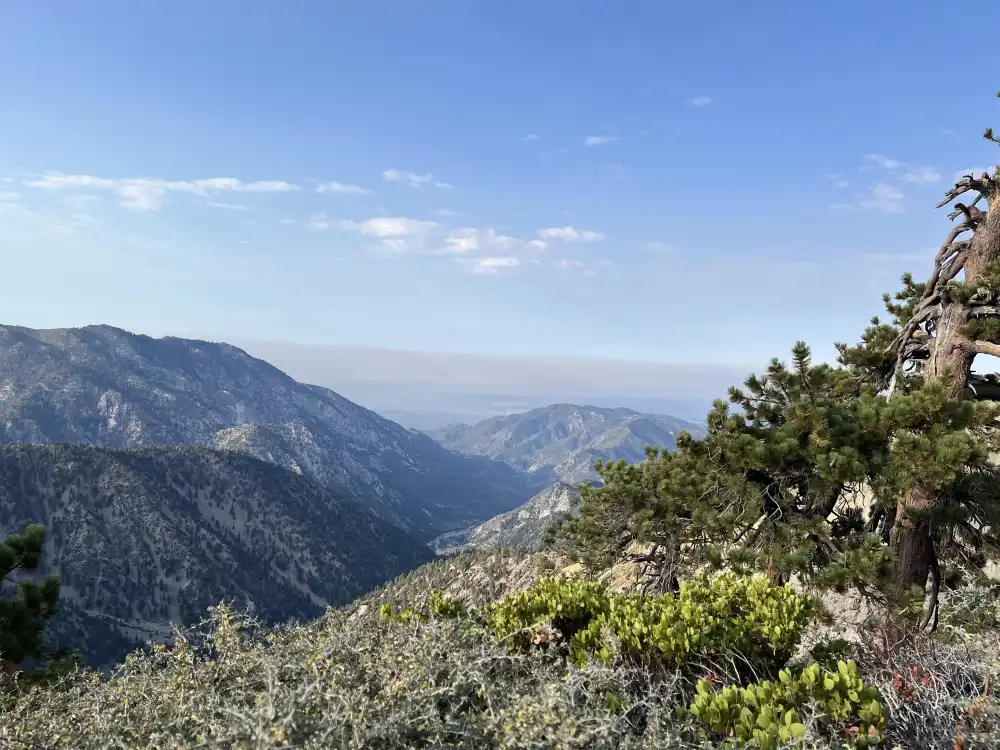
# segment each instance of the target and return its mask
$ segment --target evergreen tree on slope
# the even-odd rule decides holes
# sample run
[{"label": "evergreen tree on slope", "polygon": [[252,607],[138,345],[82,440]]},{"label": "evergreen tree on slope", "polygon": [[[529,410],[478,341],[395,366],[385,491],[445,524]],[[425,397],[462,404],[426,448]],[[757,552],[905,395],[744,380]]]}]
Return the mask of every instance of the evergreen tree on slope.
[{"label": "evergreen tree on slope", "polygon": [[44,628],[47,620],[54,614],[59,595],[60,586],[58,577],[53,575],[47,576],[41,585],[26,579],[15,582],[9,578],[18,571],[33,571],[38,569],[44,549],[44,528],[36,524],[27,526],[25,534],[8,536],[0,545],[0,581],[3,587],[0,591],[0,657],[4,671],[13,671],[27,659],[41,657],[44,645]]}]

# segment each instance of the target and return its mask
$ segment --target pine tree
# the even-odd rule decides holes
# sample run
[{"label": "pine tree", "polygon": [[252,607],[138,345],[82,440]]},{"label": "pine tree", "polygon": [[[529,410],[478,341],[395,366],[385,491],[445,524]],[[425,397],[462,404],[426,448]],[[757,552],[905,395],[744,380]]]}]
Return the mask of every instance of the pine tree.
[{"label": "pine tree", "polygon": [[[58,577],[53,575],[47,576],[41,585],[25,578],[15,583],[9,579],[16,571],[33,571],[38,569],[44,549],[44,529],[40,524],[28,525],[24,534],[8,536],[0,545],[0,578],[5,590],[0,599],[0,659],[7,672],[12,671],[28,659],[42,657],[44,628],[47,620],[54,614],[59,595],[60,586]],[[15,589],[16,593],[9,595],[6,589]]]},{"label": "pine tree", "polygon": [[674,588],[677,577],[705,564],[745,572],[766,572],[776,584],[795,576],[815,586],[843,590],[850,586],[875,594],[885,578],[889,559],[879,538],[865,529],[861,503],[862,488],[883,478],[891,465],[892,422],[885,420],[885,402],[872,387],[859,385],[845,369],[812,364],[809,347],[800,342],[794,348],[791,368],[774,359],[764,377],[750,376],[742,389],[730,388],[729,403],[717,401],[707,420],[707,433],[701,440],[682,433],[672,454],[649,448],[647,461],[631,466],[622,462],[598,467],[605,484],[597,488],[585,488],[579,515],[552,527],[547,538],[596,568],[621,559],[642,564],[652,586]]},{"label": "pine tree", "polygon": [[791,367],[774,360],[763,377],[749,376],[743,389],[730,388],[728,403],[718,400],[708,416],[705,438],[679,435],[675,453],[648,448],[645,462],[597,464],[604,486],[585,488],[579,514],[549,528],[546,539],[597,571],[619,561],[640,564],[647,589],[676,589],[678,579],[703,566],[765,573],[777,584],[795,577],[814,589],[856,590],[879,601],[905,602],[911,592],[897,582],[889,542],[897,499],[920,487],[946,500],[934,521],[939,551],[932,554],[935,587],[929,612],[933,611],[941,578],[939,561],[981,569],[1000,519],[1000,472],[987,462],[998,436],[993,426],[998,414],[995,405],[951,397],[940,381],[913,382],[891,399],[879,391],[877,363],[890,332],[875,323],[858,347],[841,347],[841,366],[812,365],[809,348],[801,342],[794,347]]},{"label": "pine tree", "polygon": [[[1000,171],[992,174],[966,175],[947,193],[939,208],[970,192],[976,196],[969,204],[956,202],[950,219],[959,219],[936,254],[931,275],[926,283],[915,283],[909,274],[903,276],[903,290],[885,304],[894,321],[886,325],[875,318],[860,345],[851,349],[841,345],[841,361],[891,396],[936,383],[936,390],[928,391],[924,407],[934,412],[944,401],[965,398],[989,401],[1000,400],[1000,381],[972,373],[976,355],[1000,356],[1000,207]],[[880,508],[880,517],[896,557],[895,582],[899,588],[923,587],[929,577],[935,593],[940,584],[940,545],[953,555],[981,554],[990,541],[988,519],[994,518],[992,485],[998,477],[980,458],[969,456],[970,464],[950,489],[932,481],[917,481],[900,493],[893,508]],[[993,440],[981,430],[990,422],[990,411],[980,409],[969,424],[987,443]],[[994,143],[1000,142],[989,129],[984,137]],[[928,611],[929,618],[937,600],[934,593]],[[985,212],[976,206],[985,198]]]}]

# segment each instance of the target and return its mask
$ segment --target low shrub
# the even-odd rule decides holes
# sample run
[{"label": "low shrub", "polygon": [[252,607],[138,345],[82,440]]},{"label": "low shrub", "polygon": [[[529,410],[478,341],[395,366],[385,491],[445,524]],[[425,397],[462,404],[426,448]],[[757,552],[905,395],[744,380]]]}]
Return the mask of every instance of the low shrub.
[{"label": "low shrub", "polygon": [[[213,610],[208,628],[185,632],[174,645],[135,652],[108,677],[81,669],[55,670],[46,681],[13,680],[0,693],[0,747],[64,750],[126,749],[389,750],[444,748],[520,750],[771,748],[806,750],[833,750],[874,744],[879,734],[886,750],[985,750],[1000,747],[996,631],[961,634],[950,613],[942,614],[942,626],[955,629],[949,638],[918,639],[885,652],[868,632],[859,644],[819,643],[808,665],[793,660],[769,677],[747,677],[707,664],[705,642],[730,644],[760,637],[760,653],[782,658],[799,626],[763,637],[763,622],[773,626],[774,616],[753,616],[754,606],[770,612],[773,590],[761,583],[716,583],[704,578],[674,600],[687,603],[687,614],[677,615],[692,647],[669,660],[655,643],[656,618],[627,614],[642,600],[606,595],[598,586],[553,584],[488,606],[467,606],[439,593],[405,609],[368,607],[330,613],[314,623],[269,629],[224,607]],[[610,656],[575,662],[553,626],[565,612],[568,631],[584,612],[614,624],[613,612],[623,613],[619,625],[605,625],[601,643]],[[688,628],[727,611],[750,613],[737,629]],[[649,633],[632,628],[641,657],[629,651],[624,624],[654,623]],[[796,624],[803,615],[783,594],[777,598],[782,617]],[[544,591],[558,592],[556,607],[529,604]],[[503,611],[510,616],[506,630],[492,629]],[[732,610],[705,608],[704,603],[728,601]]]},{"label": "low shrub", "polygon": [[840,661],[836,671],[826,671],[814,662],[796,673],[782,669],[776,682],[765,681],[745,687],[727,686],[714,693],[706,680],[699,681],[696,696],[688,711],[703,723],[711,735],[718,739],[732,738],[736,741],[766,750],[773,750],[803,738],[807,734],[803,720],[807,711],[815,715],[822,730],[847,737],[854,748],[873,747],[881,744],[885,718],[877,691],[859,677],[856,663]]},{"label": "low shrub", "polygon": [[314,624],[268,630],[224,607],[214,610],[206,638],[136,652],[107,679],[85,669],[62,676],[54,686],[20,685],[0,694],[0,747],[42,750],[226,749],[261,750],[404,750],[440,748],[504,750],[688,748],[683,725],[672,712],[679,699],[676,683],[621,666],[590,664],[580,670],[560,656],[539,650],[512,652],[481,629],[462,627],[462,620],[449,617],[401,620],[367,614],[351,619],[334,612]]},{"label": "low shrub", "polygon": [[592,581],[545,579],[536,586],[503,599],[491,607],[487,622],[495,635],[524,645],[537,642],[543,628],[550,627],[578,665],[592,656],[606,662],[615,650],[632,658],[661,663],[670,667],[682,667],[694,658],[708,660],[738,655],[746,669],[773,675],[793,654],[814,609],[812,598],[795,593],[790,586],[774,586],[761,577],[742,578],[730,573],[711,578],[702,575],[682,582],[679,593],[654,596],[610,594],[601,584]]}]

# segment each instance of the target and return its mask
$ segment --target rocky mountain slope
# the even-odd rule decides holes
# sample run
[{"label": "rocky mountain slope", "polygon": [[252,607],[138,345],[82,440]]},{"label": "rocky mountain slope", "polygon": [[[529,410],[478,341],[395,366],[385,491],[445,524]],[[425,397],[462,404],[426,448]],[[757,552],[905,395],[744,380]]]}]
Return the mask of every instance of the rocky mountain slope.
[{"label": "rocky mountain slope", "polygon": [[193,624],[205,616],[206,608],[225,598],[271,622],[319,616],[327,605],[343,604],[433,557],[431,550],[389,522],[311,479],[252,457],[195,447],[152,448],[112,451],[81,445],[0,445],[0,534],[19,532],[29,523],[43,523],[47,536],[43,572],[56,572],[62,577],[61,613],[53,630],[58,640],[80,649],[96,662],[120,657],[133,638],[142,641],[169,632],[170,622]]},{"label": "rocky mountain slope", "polygon": [[494,517],[483,523],[470,529],[446,533],[434,541],[436,552],[443,553],[465,549],[510,548],[535,549],[539,547],[545,527],[572,511],[579,502],[581,493],[574,487],[564,483],[557,483],[539,493],[523,506]]},{"label": "rocky mountain slope", "polygon": [[526,474],[484,457],[456,455],[422,433],[406,429],[326,389],[299,383],[274,367],[230,345],[168,337],[155,339],[106,326],[43,330],[0,325],[0,443],[74,442],[114,448],[148,445],[202,445],[245,452],[310,477],[374,509],[380,515],[426,541],[448,530],[465,528],[526,502],[539,488]]},{"label": "rocky mountain slope", "polygon": [[684,429],[698,436],[703,431],[699,426],[673,417],[647,414],[623,408],[616,409],[559,404],[518,414],[491,418],[472,425],[459,424],[426,433],[446,447],[462,454],[494,458],[546,480],[574,484],[600,480],[593,467],[597,459],[639,461],[644,459],[647,444],[672,450],[677,434]]}]

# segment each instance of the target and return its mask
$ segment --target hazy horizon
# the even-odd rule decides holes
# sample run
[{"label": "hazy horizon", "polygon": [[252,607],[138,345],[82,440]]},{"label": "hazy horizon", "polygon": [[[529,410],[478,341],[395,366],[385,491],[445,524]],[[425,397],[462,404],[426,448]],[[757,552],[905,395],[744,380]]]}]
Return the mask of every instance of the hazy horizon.
[{"label": "hazy horizon", "polygon": [[725,396],[727,387],[741,383],[754,368],[750,366],[643,362],[597,358],[505,356],[501,357],[439,352],[423,352],[372,347],[330,346],[230,338],[227,342],[278,367],[300,381],[323,386],[408,427],[425,429],[455,422],[473,422],[495,415],[520,412],[557,403],[604,407],[625,407],[648,413],[665,414],[701,423],[713,399]]}]

